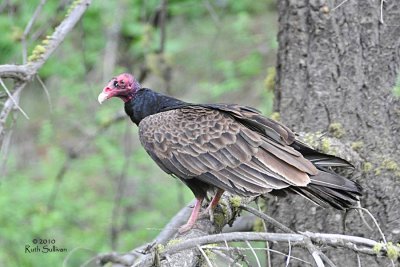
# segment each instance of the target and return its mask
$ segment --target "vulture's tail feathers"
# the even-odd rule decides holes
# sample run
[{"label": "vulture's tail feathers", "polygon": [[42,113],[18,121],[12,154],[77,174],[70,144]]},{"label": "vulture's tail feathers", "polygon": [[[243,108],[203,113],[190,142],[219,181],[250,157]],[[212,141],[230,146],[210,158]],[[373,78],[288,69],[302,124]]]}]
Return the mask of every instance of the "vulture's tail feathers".
[{"label": "vulture's tail feathers", "polygon": [[297,140],[291,145],[291,146],[300,152],[304,157],[312,162],[317,168],[320,167],[338,167],[351,168],[355,167],[352,164],[345,160],[341,158],[335,156],[322,153],[321,153],[317,151],[305,144]]},{"label": "vulture's tail feathers", "polygon": [[332,172],[320,171],[319,175],[311,176],[311,182],[305,187],[289,187],[290,190],[305,197],[315,203],[323,207],[327,207],[328,205],[341,210],[353,207],[361,195],[362,189],[359,184]]}]

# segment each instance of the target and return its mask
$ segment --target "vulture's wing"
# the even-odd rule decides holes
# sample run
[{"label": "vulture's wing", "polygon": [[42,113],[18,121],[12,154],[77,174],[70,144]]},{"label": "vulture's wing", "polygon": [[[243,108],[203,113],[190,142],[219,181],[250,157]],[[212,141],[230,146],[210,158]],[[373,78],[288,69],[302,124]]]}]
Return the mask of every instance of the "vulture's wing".
[{"label": "vulture's wing", "polygon": [[289,128],[282,124],[276,121],[270,119],[262,115],[261,112],[251,107],[244,106],[235,104],[206,104],[200,106],[204,107],[219,110],[231,115],[238,121],[245,125],[249,128],[253,130],[258,132],[264,136],[273,140],[283,145],[288,145],[292,144],[295,140],[295,135]]},{"label": "vulture's wing", "polygon": [[[240,115],[239,111],[233,115],[211,107],[195,105],[186,107],[159,113],[149,116],[142,120],[139,125],[139,135],[144,148],[163,170],[182,179],[198,179],[203,182],[242,195],[252,195],[265,193],[275,189],[285,188],[291,185],[298,186],[306,186],[310,181],[309,174],[315,175],[318,171],[312,163],[304,158],[299,152],[286,144],[292,139],[292,133],[285,126],[266,123],[263,127],[273,135],[270,139],[237,120]],[[254,127],[261,127],[259,120],[267,118],[261,117],[254,120]]]},{"label": "vulture's wing", "polygon": [[285,145],[289,145],[299,152],[308,160],[318,167],[320,166],[325,167],[353,167],[353,165],[345,160],[332,155],[321,153],[308,146],[308,145],[296,139],[294,133],[286,126],[278,122],[263,116],[260,111],[250,107],[234,104],[207,104],[202,106],[223,111],[235,117],[235,119],[250,128],[258,132],[272,141]]}]

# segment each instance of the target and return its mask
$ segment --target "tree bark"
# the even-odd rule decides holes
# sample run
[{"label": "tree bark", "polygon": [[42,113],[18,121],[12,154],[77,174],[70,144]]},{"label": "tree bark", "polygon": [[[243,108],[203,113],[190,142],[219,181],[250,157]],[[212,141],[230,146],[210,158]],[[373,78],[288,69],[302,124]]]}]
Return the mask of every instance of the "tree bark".
[{"label": "tree bark", "polygon": [[[313,132],[319,131],[340,139],[341,142],[354,149],[364,163],[358,165],[351,178],[357,180],[364,188],[364,194],[361,200],[361,205],[369,209],[378,221],[388,241],[400,242],[400,161],[400,101],[394,97],[392,89],[398,76],[400,57],[400,1],[363,0],[359,1],[342,1],[306,0],[278,0],[279,24],[279,45],[275,94],[275,110],[279,112],[284,124],[296,131]],[[322,209],[298,197],[292,196],[284,199],[271,200],[269,204],[269,212],[275,218],[293,229],[330,233],[341,233],[344,213],[331,209]],[[352,234],[372,238],[380,238],[376,226],[373,231],[367,229],[356,212],[351,212],[346,220],[347,231]],[[327,254],[337,266],[358,266],[356,253],[336,250]],[[378,260],[373,256],[361,259],[363,266],[377,266]],[[326,149],[334,153],[336,149],[328,144]]]}]

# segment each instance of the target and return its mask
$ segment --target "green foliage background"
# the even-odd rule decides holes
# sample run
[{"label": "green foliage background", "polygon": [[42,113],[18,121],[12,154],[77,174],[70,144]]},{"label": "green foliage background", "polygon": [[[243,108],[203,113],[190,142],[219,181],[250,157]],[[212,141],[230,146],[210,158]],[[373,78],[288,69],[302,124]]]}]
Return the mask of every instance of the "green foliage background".
[{"label": "green foliage background", "polygon": [[[268,68],[274,66],[277,33],[275,9],[270,0],[255,1],[249,0],[182,1],[170,0],[168,6],[165,50],[160,54],[160,29],[151,24],[151,17],[160,5],[158,0],[122,0],[118,1],[94,1],[81,21],[39,73],[51,95],[49,104],[43,89],[36,80],[22,94],[21,106],[30,115],[30,120],[19,117],[15,126],[9,153],[2,163],[0,185],[0,266],[58,266],[65,260],[65,266],[80,266],[98,253],[110,251],[127,251],[154,238],[174,214],[193,198],[189,190],[157,168],[141,147],[137,138],[137,128],[127,119],[113,125],[85,143],[86,138],[111,119],[117,111],[122,110],[122,103],[116,99],[99,106],[96,97],[110,77],[103,77],[105,66],[110,63],[105,58],[108,31],[116,20],[121,20],[118,42],[117,61],[112,74],[127,72],[139,73],[141,68],[147,68],[149,73],[143,85],[192,102],[234,102],[257,107],[267,114],[272,110],[272,92],[266,88],[274,80],[267,76]],[[21,63],[21,51],[20,38],[39,1],[10,0],[0,8],[0,29],[3,35],[0,39],[0,64]],[[49,0],[34,26],[29,43],[29,52],[49,35],[65,16],[71,2]],[[55,239],[57,248],[67,248],[68,253],[25,253],[25,245],[31,245],[34,238]],[[169,87],[164,76],[167,67],[172,73]],[[84,146],[77,156],[73,154],[80,146]],[[62,169],[66,165],[64,175]]]}]

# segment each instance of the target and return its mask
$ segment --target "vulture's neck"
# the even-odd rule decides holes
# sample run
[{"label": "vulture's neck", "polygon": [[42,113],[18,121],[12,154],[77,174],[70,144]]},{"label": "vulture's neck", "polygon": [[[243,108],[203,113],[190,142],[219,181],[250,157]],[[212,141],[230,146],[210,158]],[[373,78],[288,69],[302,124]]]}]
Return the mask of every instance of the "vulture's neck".
[{"label": "vulture's neck", "polygon": [[158,93],[146,88],[141,88],[143,89],[138,90],[134,97],[129,101],[125,103],[125,111],[127,114],[135,124],[139,125],[140,121],[146,117],[154,114],[169,110],[174,109],[188,105],[188,103],[182,101],[175,98],[171,97]]}]

